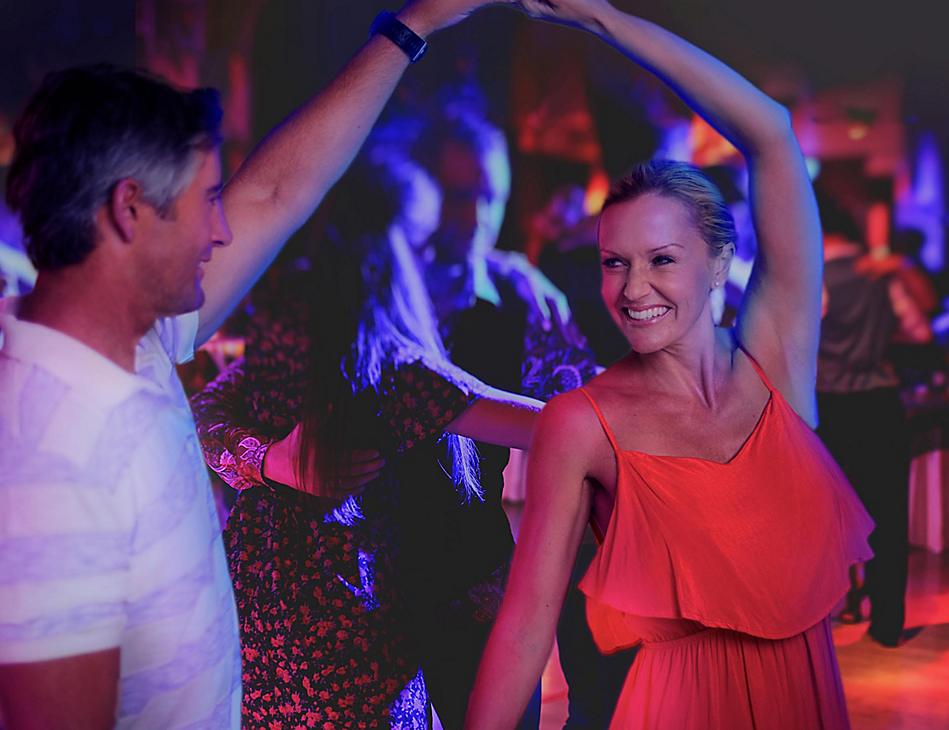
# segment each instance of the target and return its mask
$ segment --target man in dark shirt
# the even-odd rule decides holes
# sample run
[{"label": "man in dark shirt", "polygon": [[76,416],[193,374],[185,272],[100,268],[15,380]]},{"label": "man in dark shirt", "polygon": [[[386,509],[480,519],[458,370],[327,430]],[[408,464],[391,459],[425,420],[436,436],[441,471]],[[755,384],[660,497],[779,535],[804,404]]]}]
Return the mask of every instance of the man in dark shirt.
[{"label": "man in dark shirt", "polygon": [[883,646],[896,647],[904,640],[905,596],[908,573],[908,485],[910,446],[896,373],[886,354],[897,332],[907,341],[921,343],[931,340],[931,331],[924,314],[916,306],[899,279],[886,271],[884,261],[869,256],[856,222],[843,206],[825,193],[817,191],[824,234],[824,299],[816,385],[820,420],[818,433],[841,467],[876,524],[869,540],[875,556],[865,565],[865,584],[862,591],[853,586],[847,599],[850,620],[861,620],[860,604],[863,593],[871,599],[869,636]]},{"label": "man in dark shirt", "polygon": [[[438,182],[443,197],[439,227],[416,251],[434,304],[443,339],[452,362],[492,386],[546,400],[583,384],[597,373],[595,358],[572,319],[563,294],[520,254],[495,250],[512,184],[505,135],[474,109],[447,104],[444,111],[426,119],[399,119],[385,135],[398,140],[396,153],[411,157]],[[403,494],[403,583],[412,605],[428,688],[445,728],[461,726],[478,662],[500,602],[514,541],[501,502],[504,471],[510,459],[510,450],[479,443],[484,501],[461,506],[430,454],[417,456],[419,470],[429,470],[426,479],[415,478],[419,488]],[[570,727],[605,727],[633,654],[604,658],[596,651],[585,622],[583,596],[572,585],[557,636],[562,645],[561,662],[570,683]],[[539,716],[536,695],[519,727],[537,727]],[[593,545],[578,568],[588,564]]]}]

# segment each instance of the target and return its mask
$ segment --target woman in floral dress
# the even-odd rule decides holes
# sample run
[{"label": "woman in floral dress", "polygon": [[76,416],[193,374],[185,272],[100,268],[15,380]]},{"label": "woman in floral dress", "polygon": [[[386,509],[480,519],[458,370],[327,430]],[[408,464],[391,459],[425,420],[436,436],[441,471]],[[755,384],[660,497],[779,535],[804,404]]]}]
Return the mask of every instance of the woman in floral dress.
[{"label": "woman in floral dress", "polygon": [[[208,462],[239,494],[224,531],[243,633],[244,724],[249,727],[427,727],[427,700],[414,647],[406,637],[404,607],[392,574],[399,551],[393,523],[401,489],[413,487],[398,480],[400,453],[444,437],[447,456],[444,466],[453,476],[460,500],[478,499],[477,455],[468,437],[525,449],[539,402],[492,389],[447,363],[406,236],[425,236],[438,219],[438,193],[426,176],[403,161],[399,165],[359,163],[337,189],[329,226],[313,257],[314,267],[285,276],[273,302],[257,300],[245,357],[192,400]],[[371,457],[359,462],[361,449],[380,450],[388,461],[380,476],[357,495],[346,495],[341,482],[360,483],[360,474],[379,468]]]}]

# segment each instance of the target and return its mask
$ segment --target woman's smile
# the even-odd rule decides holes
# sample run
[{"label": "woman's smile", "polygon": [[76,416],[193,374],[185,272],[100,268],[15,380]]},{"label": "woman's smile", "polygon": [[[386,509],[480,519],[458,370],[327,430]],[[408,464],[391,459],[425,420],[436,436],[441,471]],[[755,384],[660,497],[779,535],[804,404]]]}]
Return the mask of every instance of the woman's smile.
[{"label": "woman's smile", "polygon": [[652,325],[665,317],[665,315],[671,311],[671,307],[663,305],[658,305],[647,308],[637,307],[622,307],[621,310],[625,316],[626,320],[636,326]]}]

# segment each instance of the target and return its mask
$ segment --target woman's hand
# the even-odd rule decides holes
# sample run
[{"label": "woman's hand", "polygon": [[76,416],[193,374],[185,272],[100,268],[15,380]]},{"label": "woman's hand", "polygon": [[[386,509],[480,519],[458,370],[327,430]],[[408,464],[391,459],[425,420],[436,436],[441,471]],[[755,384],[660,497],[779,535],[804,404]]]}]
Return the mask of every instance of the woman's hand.
[{"label": "woman's hand", "polygon": [[518,5],[530,16],[554,22],[580,27],[594,31],[600,29],[603,14],[613,10],[612,6],[605,0],[519,0]]},{"label": "woman's hand", "polygon": [[432,33],[451,26],[459,22],[477,10],[485,6],[493,4],[514,4],[516,0],[408,0],[398,14],[399,19],[421,36],[426,37]]},{"label": "woman's hand", "polygon": [[524,301],[534,309],[540,320],[547,326],[562,325],[571,319],[571,311],[566,297],[541,270],[531,264],[523,253],[511,251],[502,251],[494,249],[486,255],[489,272],[496,273],[512,282]]},{"label": "woman's hand", "polygon": [[299,423],[285,438],[275,442],[270,446],[263,460],[262,471],[265,477],[314,496],[341,500],[351,495],[360,493],[379,476],[386,462],[377,451],[359,450],[352,452],[348,465],[344,466],[338,476],[329,484],[321,481],[315,469],[309,468],[306,481],[302,481],[299,467],[300,441],[303,426]]}]

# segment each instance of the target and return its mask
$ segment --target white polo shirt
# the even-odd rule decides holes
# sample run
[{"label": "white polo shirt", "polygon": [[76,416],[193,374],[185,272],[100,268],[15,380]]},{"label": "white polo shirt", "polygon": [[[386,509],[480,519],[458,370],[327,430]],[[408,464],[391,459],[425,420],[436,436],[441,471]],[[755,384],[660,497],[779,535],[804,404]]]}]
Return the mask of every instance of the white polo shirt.
[{"label": "white polo shirt", "polygon": [[197,326],[197,313],[157,322],[136,349],[136,374],[130,374],[83,344],[55,330],[13,318],[9,299],[0,304],[0,664],[41,661],[121,647],[118,728],[238,728],[240,723],[240,657],[236,610],[213,498],[187,401],[173,364],[190,358]]}]

